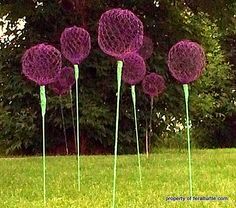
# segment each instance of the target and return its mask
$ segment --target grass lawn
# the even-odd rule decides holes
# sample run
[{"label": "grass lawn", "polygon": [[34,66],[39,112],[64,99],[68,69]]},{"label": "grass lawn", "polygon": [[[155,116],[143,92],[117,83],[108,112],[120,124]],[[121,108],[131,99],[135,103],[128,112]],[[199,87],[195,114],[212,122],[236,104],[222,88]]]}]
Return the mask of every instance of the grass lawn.
[{"label": "grass lawn", "polygon": [[[147,159],[145,155],[142,155],[143,188],[140,188],[138,181],[138,174],[137,159],[135,155],[118,156],[118,163],[117,186],[117,207],[128,208],[162,208],[175,207],[173,208],[196,207],[202,208],[209,207],[216,208],[229,207],[231,208],[236,207],[236,149],[218,149],[214,150],[193,150],[192,156],[193,162],[193,196],[227,196],[229,200],[223,201],[195,201],[191,202],[187,201],[166,201],[166,197],[171,196],[188,196],[189,191],[188,182],[188,164],[186,151],[172,150],[163,150]],[[110,208],[112,196],[113,162],[113,156],[85,156],[81,157],[81,169],[82,179],[80,193],[76,188],[76,160],[75,156],[59,157],[47,157],[47,182],[48,200],[47,207],[54,208]],[[25,158],[0,158],[0,208],[43,208],[42,181],[42,161],[40,157],[29,157]]]}]

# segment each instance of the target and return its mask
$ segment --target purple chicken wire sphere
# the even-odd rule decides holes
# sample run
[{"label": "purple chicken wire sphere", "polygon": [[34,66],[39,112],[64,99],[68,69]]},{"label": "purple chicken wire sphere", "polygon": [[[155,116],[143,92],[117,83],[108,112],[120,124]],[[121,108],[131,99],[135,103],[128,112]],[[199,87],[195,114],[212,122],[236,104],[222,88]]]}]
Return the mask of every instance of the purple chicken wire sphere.
[{"label": "purple chicken wire sphere", "polygon": [[148,59],[152,56],[153,52],[153,42],[149,37],[145,36],[143,38],[143,43],[141,47],[138,51],[138,53],[144,60]]},{"label": "purple chicken wire sphere", "polygon": [[49,88],[54,91],[57,95],[64,95],[68,93],[72,86],[75,82],[74,73],[74,69],[71,67],[63,67],[56,81],[49,85]]},{"label": "purple chicken wire sphere", "polygon": [[124,56],[128,53],[132,52],[136,52],[142,46],[143,42],[143,25],[139,18],[132,13],[131,11],[118,8],[119,9],[112,9],[107,11],[103,13],[99,21],[98,34],[98,43],[102,51],[107,54],[114,57],[119,60],[122,60]]},{"label": "purple chicken wire sphere", "polygon": [[124,64],[123,68],[122,79],[125,83],[127,83],[131,85],[135,85],[142,81],[145,76],[146,72],[146,66],[144,60],[141,56],[136,53],[130,53],[126,55],[123,60]]},{"label": "purple chicken wire sphere", "polygon": [[170,50],[168,56],[168,66],[171,73],[174,78],[180,82],[180,83],[185,84],[192,82],[198,79],[203,71],[205,67],[206,63],[205,54],[203,49],[198,43],[187,40],[182,40],[174,45]]},{"label": "purple chicken wire sphere", "polygon": [[61,69],[62,62],[61,57],[61,53],[54,47],[50,45],[43,44],[39,44],[34,46],[29,49],[27,49],[22,57],[22,71],[25,76],[29,79],[35,82],[39,85],[46,85],[51,83],[54,82],[59,73]]},{"label": "purple chicken wire sphere", "polygon": [[164,91],[166,87],[165,85],[165,81],[163,77],[155,73],[151,73],[147,75],[146,75],[142,82],[143,91],[146,95],[147,94],[152,97],[160,95]]},{"label": "purple chicken wire sphere", "polygon": [[67,59],[73,64],[79,64],[89,55],[91,48],[91,39],[89,33],[84,29],[79,27],[73,26],[74,27],[67,28],[62,32],[60,40],[62,53],[66,59]]}]

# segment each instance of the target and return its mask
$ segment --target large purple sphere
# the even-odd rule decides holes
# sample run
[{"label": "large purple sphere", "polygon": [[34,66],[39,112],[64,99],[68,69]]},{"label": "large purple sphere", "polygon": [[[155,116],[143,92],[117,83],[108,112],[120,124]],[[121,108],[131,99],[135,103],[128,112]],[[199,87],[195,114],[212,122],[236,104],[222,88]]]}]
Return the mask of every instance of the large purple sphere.
[{"label": "large purple sphere", "polygon": [[51,83],[54,82],[59,73],[61,69],[62,60],[61,59],[61,53],[54,47],[50,45],[43,44],[39,44],[39,45],[34,46],[27,50],[25,52],[22,58],[22,71],[25,76],[29,79],[35,82],[39,85],[46,85]]},{"label": "large purple sphere", "polygon": [[71,87],[75,82],[74,73],[74,69],[71,67],[63,67],[56,81],[49,85],[49,88],[53,90],[56,94],[60,95],[64,95],[70,91]]},{"label": "large purple sphere", "polygon": [[143,40],[143,25],[139,18],[132,13],[131,11],[118,8],[119,9],[112,9],[107,11],[103,13],[99,21],[98,36],[98,43],[103,52],[118,59],[122,60],[125,55],[130,52],[134,52],[138,50],[142,46]]},{"label": "large purple sphere", "polygon": [[79,27],[73,26],[74,27],[67,28],[62,32],[60,40],[62,53],[66,59],[67,59],[73,64],[79,64],[89,55],[91,48],[91,41],[89,33],[84,29]]},{"label": "large purple sphere", "polygon": [[141,47],[138,51],[138,54],[145,60],[150,58],[153,53],[153,42],[149,37],[145,36],[143,38],[143,43]]},{"label": "large purple sphere", "polygon": [[169,52],[168,57],[168,66],[171,73],[174,78],[183,84],[186,84],[194,81],[199,78],[199,77],[203,71],[204,68],[206,63],[205,54],[203,49],[198,43],[187,40],[183,40],[172,46],[172,47]]},{"label": "large purple sphere", "polygon": [[147,75],[146,75],[142,82],[142,85],[144,93],[147,94],[152,97],[157,96],[162,93],[165,89],[165,82],[164,78],[156,73],[151,73]]},{"label": "large purple sphere", "polygon": [[131,85],[135,85],[142,81],[145,76],[146,72],[146,66],[144,60],[141,56],[136,53],[129,53],[124,57],[123,62],[124,62],[123,69],[122,77],[123,81]]}]

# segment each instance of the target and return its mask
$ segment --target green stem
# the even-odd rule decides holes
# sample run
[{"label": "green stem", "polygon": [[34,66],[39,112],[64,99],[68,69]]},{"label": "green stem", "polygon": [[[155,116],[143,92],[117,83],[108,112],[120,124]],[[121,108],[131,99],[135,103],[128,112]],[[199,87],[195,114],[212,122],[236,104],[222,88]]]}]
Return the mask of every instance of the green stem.
[{"label": "green stem", "polygon": [[190,130],[189,113],[189,104],[188,106],[189,93],[188,84],[184,84],[183,86],[185,98],[186,117],[187,132],[188,146],[188,156],[189,172],[189,189],[191,200],[193,200],[193,196],[192,191],[193,193],[192,182],[192,175],[191,158],[191,149],[190,134]]},{"label": "green stem", "polygon": [[113,182],[113,195],[112,208],[115,208],[116,206],[116,186],[117,168],[117,154],[118,138],[119,120],[119,113],[120,97],[120,93],[121,81],[122,71],[123,63],[122,61],[118,61],[117,64],[117,88],[118,86],[117,93],[117,101],[116,118],[116,123],[115,136],[115,140],[114,157],[114,165]]},{"label": "green stem", "polygon": [[149,138],[148,146],[148,150],[150,154],[151,151],[151,144],[152,130],[152,121],[153,107],[154,98],[152,97],[151,96],[150,105],[150,113],[149,128],[149,133],[148,140]]},{"label": "green stem", "polygon": [[135,131],[136,137],[137,151],[138,161],[139,173],[139,177],[140,185],[142,188],[142,179],[141,164],[140,154],[139,145],[138,127],[137,122],[136,107],[136,98],[135,85],[133,85],[131,86],[131,90],[133,105],[134,114],[135,124]]},{"label": "green stem", "polygon": [[77,142],[77,173],[78,179],[77,177],[78,183],[78,189],[80,192],[80,182],[81,184],[80,177],[80,149],[79,151],[80,147],[80,143],[79,140],[80,142],[79,133],[79,89],[78,85],[79,75],[79,68],[77,64],[74,65],[75,74],[76,90],[76,120],[77,124],[76,122]]},{"label": "green stem", "polygon": [[43,180],[44,196],[44,205],[46,208],[46,158],[45,143],[45,115],[42,116],[42,120],[43,136]]},{"label": "green stem", "polygon": [[146,152],[146,157],[148,158],[149,157],[148,146],[148,124],[147,117],[145,117],[146,127],[145,134],[145,138]]},{"label": "green stem", "polygon": [[46,99],[45,86],[40,86],[40,97],[41,105],[42,121],[42,125],[43,147],[43,185],[44,201],[44,207],[46,207],[46,150],[45,145],[46,147],[45,142],[45,122],[46,106]]},{"label": "green stem", "polygon": [[74,114],[73,101],[72,91],[70,88],[70,95],[71,109],[72,122],[73,128],[74,141],[75,145],[75,152],[77,148],[76,133],[75,127],[74,116],[75,118]]},{"label": "green stem", "polygon": [[69,154],[68,147],[67,136],[66,132],[65,121],[63,109],[62,98],[60,94],[59,98],[60,102],[60,108],[62,120],[63,127],[63,131],[65,143],[65,148],[67,156]]}]

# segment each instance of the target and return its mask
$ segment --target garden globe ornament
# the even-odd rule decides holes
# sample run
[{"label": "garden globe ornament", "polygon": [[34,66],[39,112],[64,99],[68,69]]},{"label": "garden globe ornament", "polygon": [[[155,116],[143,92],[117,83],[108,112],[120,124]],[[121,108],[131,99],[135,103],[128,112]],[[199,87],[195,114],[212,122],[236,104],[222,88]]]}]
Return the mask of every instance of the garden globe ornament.
[{"label": "garden globe ornament", "polygon": [[40,97],[41,103],[42,119],[43,141],[43,178],[44,200],[44,206],[46,206],[46,171],[45,136],[45,123],[46,105],[46,101],[45,86],[55,81],[61,69],[62,60],[61,59],[61,53],[57,49],[50,45],[42,43],[34,46],[26,50],[22,57],[22,73],[29,79],[37,83],[40,87]]},{"label": "garden globe ornament", "polygon": [[[75,83],[74,72],[73,68],[71,67],[63,67],[60,72],[58,77],[57,77],[56,81],[49,85],[49,87],[53,92],[59,96],[60,102],[60,107],[62,120],[64,137],[65,143],[65,148],[67,156],[69,154],[68,147],[68,142],[66,132],[65,122],[63,108],[62,100],[62,96],[67,94],[67,93],[71,91],[71,88],[74,83]],[[72,118],[74,121],[73,115],[72,113]],[[75,140],[75,144],[76,146],[76,142]],[[72,105],[71,108],[73,108]],[[75,135],[74,136],[76,139]],[[72,110],[73,112],[73,109]]]},{"label": "garden globe ornament", "polygon": [[151,97],[151,99],[158,96],[163,93],[166,87],[164,78],[160,75],[156,73],[152,72],[152,73],[147,74],[143,80],[142,83],[143,92]]},{"label": "garden globe ornament", "polygon": [[171,48],[168,55],[168,65],[171,75],[179,82],[184,85],[183,86],[185,98],[186,118],[187,135],[188,143],[188,150],[189,172],[189,185],[191,200],[193,195],[192,182],[192,177],[191,156],[191,152],[190,133],[189,110],[188,111],[189,106],[188,101],[189,95],[188,84],[198,79],[202,73],[206,65],[206,60],[204,50],[202,46],[195,42],[188,40],[183,40],[178,42],[173,46]]},{"label": "garden globe ornament", "polygon": [[131,11],[118,8],[116,9],[112,9],[107,11],[103,13],[99,21],[98,36],[98,43],[102,51],[110,56],[114,57],[118,60],[122,60],[127,53],[134,52],[140,49],[143,43],[143,24],[139,18],[134,14]]},{"label": "garden globe ornament", "polygon": [[49,88],[52,89],[55,93],[56,94],[61,96],[66,95],[74,84],[75,82],[74,71],[72,67],[66,67],[68,66],[64,67],[63,67],[60,72],[55,81],[49,85]]},{"label": "garden globe ornament", "polygon": [[36,83],[41,86],[44,86],[54,82],[59,73],[61,69],[61,54],[57,49],[50,45],[42,43],[34,46],[27,50],[26,51],[23,55],[22,60],[22,71],[25,76]]},{"label": "garden globe ornament", "polygon": [[80,64],[86,59],[90,52],[91,48],[91,41],[90,34],[84,29],[80,27],[74,26],[73,27],[67,28],[62,32],[60,39],[61,47],[61,51],[65,58],[71,62],[74,66],[75,77],[76,89],[76,115],[77,121],[76,125],[77,151],[77,174],[78,186],[78,190],[80,190],[80,162],[79,141],[79,96],[79,89],[78,85],[79,77],[79,69],[78,65]]},{"label": "garden globe ornament", "polygon": [[166,88],[165,82],[164,78],[160,75],[156,73],[152,72],[152,73],[147,74],[143,80],[142,83],[143,92],[151,97],[151,104],[149,126],[149,134],[147,138],[146,136],[146,153],[147,157],[149,157],[150,147],[151,147],[150,143],[152,132],[152,121],[153,107],[153,103],[154,97],[157,97],[161,95],[159,94],[162,94]]},{"label": "garden globe ornament", "polygon": [[146,74],[146,67],[144,59],[138,54],[136,53],[128,53],[123,59],[123,67],[122,80],[126,83],[132,86],[137,84],[141,82],[144,78]]},{"label": "garden globe ornament", "polygon": [[135,52],[140,49],[143,43],[143,25],[141,21],[135,14],[130,11],[125,9],[116,8],[107,11],[101,15],[99,20],[98,31],[98,43],[102,51],[108,55],[113,57],[117,59],[117,92],[117,98],[116,121],[115,139],[114,158],[114,167],[113,194],[112,207],[115,207],[116,189],[116,181],[117,159],[118,133],[119,123],[119,116],[120,94],[121,80],[122,76],[123,60],[125,56],[129,53]]},{"label": "garden globe ornament", "polygon": [[175,44],[170,50],[168,56],[168,66],[171,73],[174,78],[178,81],[183,84],[188,84],[198,79],[202,73],[205,67],[206,63],[204,51],[202,47],[197,43],[189,40],[184,40]]},{"label": "garden globe ornament", "polygon": [[145,60],[149,59],[152,56],[153,52],[153,47],[154,47],[152,39],[146,36],[143,36],[143,43],[140,49],[139,49],[137,53]]},{"label": "garden globe ornament", "polygon": [[133,52],[134,53],[129,53],[124,57],[123,62],[124,62],[122,78],[123,81],[128,84],[131,85],[131,91],[133,106],[134,111],[135,129],[136,140],[137,148],[138,161],[139,169],[139,176],[140,184],[142,185],[141,163],[140,158],[139,143],[138,128],[137,121],[136,102],[136,96],[135,85],[141,82],[145,76],[146,72],[146,67],[144,59],[139,55],[137,53]]}]

